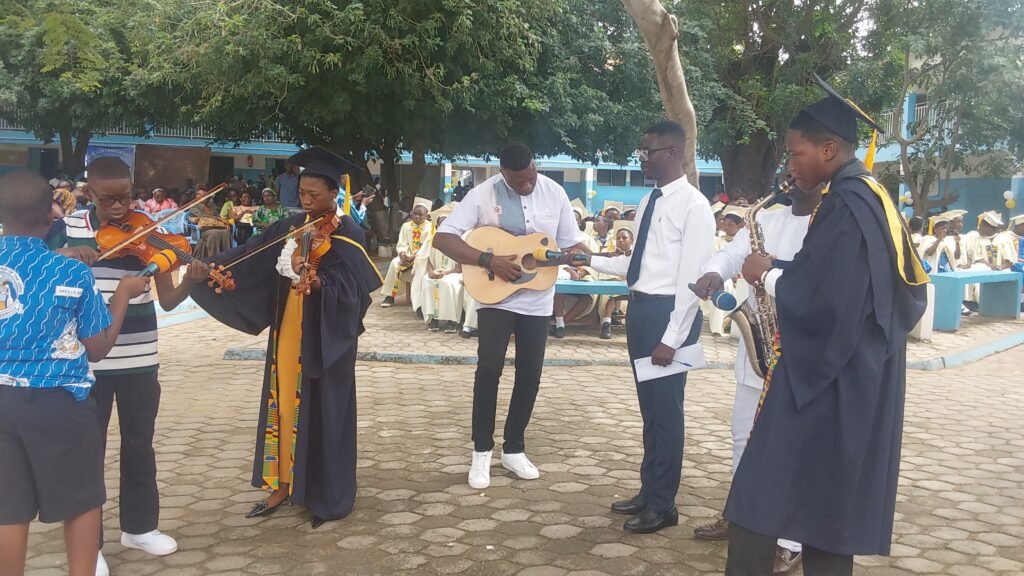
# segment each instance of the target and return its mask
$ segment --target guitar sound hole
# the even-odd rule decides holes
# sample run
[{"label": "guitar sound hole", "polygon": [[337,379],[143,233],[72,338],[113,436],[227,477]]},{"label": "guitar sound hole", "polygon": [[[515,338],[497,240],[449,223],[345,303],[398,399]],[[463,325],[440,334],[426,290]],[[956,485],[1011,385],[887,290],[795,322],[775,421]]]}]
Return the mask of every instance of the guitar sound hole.
[{"label": "guitar sound hole", "polygon": [[520,264],[523,269],[530,270],[537,268],[537,262],[535,258],[532,254],[526,254],[521,257]]}]

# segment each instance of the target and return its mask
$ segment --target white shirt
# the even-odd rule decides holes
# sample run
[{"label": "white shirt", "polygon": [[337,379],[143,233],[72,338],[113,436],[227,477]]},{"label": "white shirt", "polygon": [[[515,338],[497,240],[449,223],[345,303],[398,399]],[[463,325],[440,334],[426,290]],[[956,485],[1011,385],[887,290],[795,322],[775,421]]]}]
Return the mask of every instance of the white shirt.
[{"label": "white shirt", "polygon": [[[760,212],[757,217],[763,231],[765,248],[767,253],[780,260],[792,261],[801,248],[812,216],[794,216],[791,208],[777,210]],[[732,278],[741,272],[743,263],[751,252],[749,227],[744,227],[736,235],[733,241],[726,245],[708,261],[704,268],[704,273],[714,272],[725,280]],[[735,374],[738,383],[758,388],[762,387],[763,379],[758,377],[750,365],[742,338],[736,359]],[[776,283],[783,273],[782,269],[771,269],[765,279],[765,287],[770,296],[774,299]],[[747,301],[756,308],[753,291]]]},{"label": "white shirt", "polygon": [[[933,272],[938,272],[938,265],[941,253],[946,253],[947,259],[950,265],[954,270],[958,268],[958,261],[955,257],[955,239],[950,236],[945,237],[940,245],[931,256],[926,256],[926,252],[939,241],[936,237],[928,235],[922,237],[921,241],[918,247],[918,253],[923,262],[927,263]],[[961,249],[961,261],[966,253]]]},{"label": "white shirt", "polygon": [[[520,196],[527,234],[541,232],[551,237],[559,248],[568,248],[581,242],[582,238],[566,192],[558,183],[539,173],[534,191],[527,196]],[[472,189],[442,224],[437,232],[462,236],[470,230],[484,226],[500,227],[498,201],[496,195],[496,185],[504,180],[500,173]],[[479,308],[496,308],[531,316],[550,316],[553,310],[554,286],[547,290],[520,290],[499,303],[492,305],[479,304]]]},{"label": "white shirt", "polygon": [[[661,342],[673,348],[679,348],[686,340],[699,307],[700,300],[687,286],[698,279],[703,266],[711,255],[716,228],[714,217],[707,199],[695,188],[683,176],[661,188],[663,196],[656,202],[644,250],[638,280],[629,289],[649,294],[675,296],[675,306]],[[613,257],[593,257],[591,267],[600,272],[624,277],[627,276],[631,256],[620,255]],[[649,192],[639,204],[635,219],[638,237],[650,197]],[[635,246],[632,254],[636,254],[639,247]]]}]

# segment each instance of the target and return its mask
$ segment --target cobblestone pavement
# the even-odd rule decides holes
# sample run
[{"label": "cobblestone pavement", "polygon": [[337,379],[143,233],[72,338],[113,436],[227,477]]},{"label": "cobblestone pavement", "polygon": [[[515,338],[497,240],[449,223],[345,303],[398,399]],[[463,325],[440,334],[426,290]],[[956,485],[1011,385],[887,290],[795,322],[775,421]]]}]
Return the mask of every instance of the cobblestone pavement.
[{"label": "cobblestone pavement", "polygon": [[[449,334],[427,332],[425,326],[400,299],[395,307],[383,310],[376,301],[368,313],[366,334],[361,341],[361,352],[395,353],[448,356],[476,356],[476,341]],[[549,338],[546,358],[558,361],[579,360],[628,366],[624,327],[614,326],[612,340],[599,340],[599,326],[593,323],[569,324],[565,339]],[[962,329],[954,333],[935,332],[931,342],[912,341],[908,347],[908,361],[924,361],[1003,337],[1024,330],[1024,320],[991,319],[980,317],[963,318]],[[712,336],[706,325],[701,339],[710,366],[731,366],[736,356],[737,339]],[[263,350],[267,338],[239,336],[231,346]]]},{"label": "cobblestone pavement", "polygon": [[[272,518],[248,520],[241,517],[262,494],[248,486],[262,363],[221,360],[224,349],[246,339],[207,319],[164,329],[161,334],[163,402],[155,439],[162,499],[161,529],[179,538],[180,551],[160,559],[120,547],[117,526],[117,431],[113,423],[107,458],[106,554],[114,575],[287,574],[429,575],[446,574],[551,576],[714,574],[723,570],[726,545],[693,540],[692,528],[715,518],[728,492],[731,458],[729,420],[734,386],[731,373],[719,369],[694,373],[687,389],[687,427],[683,485],[678,500],[681,525],[655,535],[637,536],[621,532],[622,518],[607,511],[611,499],[630,496],[637,490],[641,425],[631,377],[626,367],[548,367],[528,436],[528,453],[543,473],[538,481],[521,481],[495,466],[490,489],[476,492],[467,486],[472,367],[369,363],[359,365],[359,496],[352,516],[311,531],[305,510],[285,507]],[[965,576],[1024,573],[1024,394],[1020,367],[1024,362],[1023,346],[959,369],[910,373],[901,481],[892,558],[858,558],[857,574],[876,576],[930,574]],[[30,575],[63,574],[64,558],[60,526],[34,524],[30,542]],[[382,326],[371,324],[364,348],[382,336]],[[424,342],[447,341],[468,350],[466,342],[429,334]],[[624,347],[622,336],[601,346],[606,352]],[[420,339],[413,334],[389,334],[390,342]],[[561,354],[584,338],[552,345]],[[499,406],[508,405],[508,377]]]}]

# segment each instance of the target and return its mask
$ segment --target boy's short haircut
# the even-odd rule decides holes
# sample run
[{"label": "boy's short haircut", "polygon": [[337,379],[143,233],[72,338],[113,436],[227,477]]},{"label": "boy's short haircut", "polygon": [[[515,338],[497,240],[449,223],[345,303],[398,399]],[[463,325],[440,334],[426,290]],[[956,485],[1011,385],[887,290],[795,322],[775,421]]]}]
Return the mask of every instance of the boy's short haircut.
[{"label": "boy's short haircut", "polygon": [[49,212],[53,199],[53,190],[42,176],[25,170],[19,170],[0,177],[0,221],[19,219],[42,212]]}]

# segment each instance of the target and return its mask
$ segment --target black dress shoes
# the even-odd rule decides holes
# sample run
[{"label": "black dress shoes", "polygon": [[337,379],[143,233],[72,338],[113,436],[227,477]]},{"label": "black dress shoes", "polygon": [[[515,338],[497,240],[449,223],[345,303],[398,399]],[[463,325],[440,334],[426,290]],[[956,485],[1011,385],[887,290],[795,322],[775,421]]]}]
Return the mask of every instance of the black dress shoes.
[{"label": "black dress shoes", "polygon": [[666,527],[678,525],[678,513],[675,507],[663,514],[654,513],[650,509],[646,509],[625,522],[624,527],[625,531],[636,534],[647,534],[654,533]]},{"label": "black dress shoes", "polygon": [[310,522],[311,528],[315,530],[321,526],[325,523],[329,521],[329,520],[321,518],[315,515],[313,515]]},{"label": "black dress shoes", "polygon": [[267,500],[262,500],[255,505],[244,517],[247,518],[266,517],[271,515],[276,512],[279,507],[287,500],[283,501],[277,505],[273,506],[269,505]]},{"label": "black dress shoes", "polygon": [[633,516],[645,510],[647,506],[646,502],[638,495],[630,499],[613,502],[610,509],[615,513]]}]

